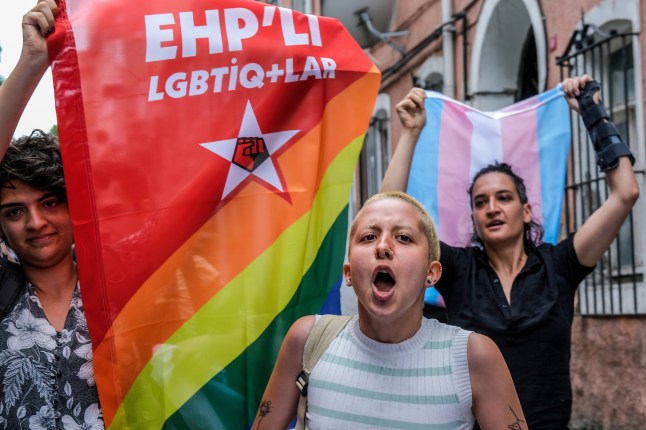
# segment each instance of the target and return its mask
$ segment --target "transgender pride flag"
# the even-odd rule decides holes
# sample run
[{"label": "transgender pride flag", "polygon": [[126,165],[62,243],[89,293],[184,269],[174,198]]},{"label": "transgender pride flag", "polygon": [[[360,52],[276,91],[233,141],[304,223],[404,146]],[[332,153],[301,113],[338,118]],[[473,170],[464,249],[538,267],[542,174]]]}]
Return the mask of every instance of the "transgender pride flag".
[{"label": "transgender pride flag", "polygon": [[[545,232],[543,241],[553,243],[557,241],[565,181],[567,157],[571,136],[569,108],[559,85],[553,89],[495,112],[482,112],[434,92],[428,92],[425,106],[427,113],[427,123],[417,144],[412,162],[407,191],[423,203],[437,224],[441,240],[448,244],[456,246],[469,246],[472,233],[471,211],[467,191],[473,177],[481,168],[495,161],[506,162],[524,179],[534,218],[542,223]],[[427,303],[443,303],[437,299],[435,290],[431,289],[427,295]]]}]

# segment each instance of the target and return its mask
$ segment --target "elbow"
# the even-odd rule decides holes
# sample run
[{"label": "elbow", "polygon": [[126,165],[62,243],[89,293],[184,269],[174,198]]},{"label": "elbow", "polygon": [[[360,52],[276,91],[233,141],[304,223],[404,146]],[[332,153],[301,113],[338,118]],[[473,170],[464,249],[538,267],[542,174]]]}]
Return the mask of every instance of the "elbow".
[{"label": "elbow", "polygon": [[634,182],[630,186],[623,190],[622,195],[622,203],[627,206],[632,208],[638,199],[640,194],[639,186],[636,181],[632,181]]}]

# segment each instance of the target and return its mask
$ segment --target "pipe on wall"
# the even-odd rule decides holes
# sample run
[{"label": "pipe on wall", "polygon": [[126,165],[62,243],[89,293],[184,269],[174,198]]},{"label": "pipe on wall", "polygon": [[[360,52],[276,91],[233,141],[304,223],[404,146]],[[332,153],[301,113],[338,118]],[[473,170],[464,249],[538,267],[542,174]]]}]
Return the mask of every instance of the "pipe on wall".
[{"label": "pipe on wall", "polygon": [[[443,29],[442,46],[444,70],[443,74],[444,84],[444,94],[451,98],[455,98],[455,75],[454,71],[455,66],[454,53],[453,34],[454,30],[453,26],[444,26]],[[442,22],[445,23],[450,21],[453,19],[452,8],[452,0],[442,0],[441,4]]]}]

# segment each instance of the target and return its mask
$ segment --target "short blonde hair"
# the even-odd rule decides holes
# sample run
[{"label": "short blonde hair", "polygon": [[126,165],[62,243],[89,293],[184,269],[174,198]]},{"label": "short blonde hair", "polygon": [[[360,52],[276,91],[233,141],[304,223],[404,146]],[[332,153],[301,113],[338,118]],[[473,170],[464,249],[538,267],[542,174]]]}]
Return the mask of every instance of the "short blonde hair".
[{"label": "short blonde hair", "polygon": [[349,233],[349,244],[351,244],[351,239],[357,229],[356,221],[362,210],[372,203],[383,200],[398,200],[406,202],[415,208],[419,215],[420,219],[420,225],[427,239],[429,251],[429,262],[439,260],[440,256],[440,246],[436,228],[434,222],[425,208],[417,199],[401,191],[389,191],[375,194],[368,199],[363,205],[361,209],[355,217],[351,225]]}]

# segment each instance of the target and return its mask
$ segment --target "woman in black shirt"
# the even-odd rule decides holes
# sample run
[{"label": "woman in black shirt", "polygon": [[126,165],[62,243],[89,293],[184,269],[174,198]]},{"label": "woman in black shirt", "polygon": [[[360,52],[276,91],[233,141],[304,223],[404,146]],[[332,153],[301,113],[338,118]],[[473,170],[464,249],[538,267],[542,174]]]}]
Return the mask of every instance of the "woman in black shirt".
[{"label": "woman in black shirt", "polygon": [[[487,335],[494,340],[501,350],[510,370],[530,429],[565,429],[569,420],[572,400],[569,371],[571,326],[576,288],[609,247],[638,197],[639,189],[631,165],[632,155],[619,136],[600,103],[598,85],[588,75],[563,80],[563,87],[570,108],[580,111],[591,135],[600,168],[605,171],[610,193],[607,200],[590,216],[577,232],[556,245],[541,243],[541,228],[533,219],[523,180],[506,163],[496,163],[486,167],[476,174],[469,190],[476,247],[453,247],[442,243],[440,260],[445,273],[436,287],[445,300],[449,323]],[[415,145],[425,124],[424,91],[414,87],[396,107],[403,126],[401,137],[382,184],[382,191],[405,190]]]}]

